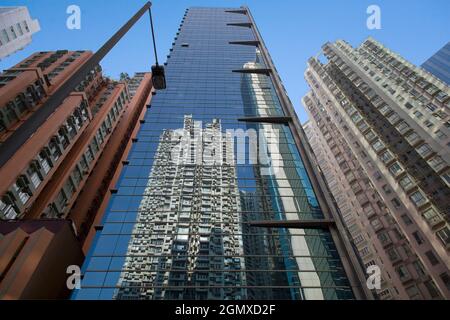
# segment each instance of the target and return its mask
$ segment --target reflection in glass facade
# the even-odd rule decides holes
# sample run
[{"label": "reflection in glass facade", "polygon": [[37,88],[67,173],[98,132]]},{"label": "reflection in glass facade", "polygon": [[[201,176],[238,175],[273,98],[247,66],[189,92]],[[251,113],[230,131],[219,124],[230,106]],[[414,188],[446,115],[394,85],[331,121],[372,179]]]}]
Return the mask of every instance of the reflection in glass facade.
[{"label": "reflection in glass facade", "polygon": [[425,62],[422,64],[422,68],[429,72],[443,81],[448,85],[450,85],[450,42],[449,42],[437,52]]},{"label": "reflection in glass facade", "polygon": [[249,17],[232,9],[216,8],[190,8],[187,13],[167,62],[167,89],[155,95],[128,158],[129,163],[122,172],[103,220],[103,229],[97,233],[96,240],[83,267],[82,289],[75,292],[73,299],[354,299],[353,294],[331,235],[327,229],[294,229],[255,227],[251,222],[271,220],[308,220],[324,218],[289,127],[281,123],[244,122],[238,118],[280,116],[284,114],[269,73],[259,72],[267,67],[257,45],[246,43],[257,39],[252,28],[248,28]]}]

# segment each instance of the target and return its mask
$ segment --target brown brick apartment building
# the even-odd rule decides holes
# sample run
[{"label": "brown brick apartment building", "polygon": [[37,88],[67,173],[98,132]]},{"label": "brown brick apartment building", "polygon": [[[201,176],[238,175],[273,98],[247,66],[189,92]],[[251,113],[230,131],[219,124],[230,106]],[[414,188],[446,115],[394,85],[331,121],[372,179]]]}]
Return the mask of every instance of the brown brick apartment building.
[{"label": "brown brick apartment building", "polygon": [[[48,227],[49,220],[67,220],[72,229],[76,245],[87,250],[90,239],[90,231],[101,218],[115,180],[132,142],[132,132],[138,129],[151,98],[152,85],[150,73],[137,73],[133,78],[120,81],[114,81],[102,75],[101,67],[97,65],[64,101],[0,168],[0,215],[2,230],[9,230],[0,234],[0,246],[7,246],[12,237],[27,238],[27,246],[38,238],[33,235],[39,230],[52,234]],[[73,51],[62,50],[54,52],[39,52],[0,74],[0,145],[8,140],[16,129],[30,125],[32,115],[39,112],[43,103],[75,73],[93,54],[88,51]],[[2,268],[0,278],[0,298],[20,298],[16,287],[25,283],[6,281],[11,268]],[[37,251],[22,248],[15,253],[23,259],[23,255],[49,255],[44,247]],[[23,225],[12,221],[27,221],[34,223],[33,232],[23,231]],[[0,264],[12,264],[7,255],[0,256]],[[60,292],[48,292],[47,297],[60,297]],[[40,274],[44,278],[50,278],[48,274]],[[41,297],[32,294],[27,297]]]}]

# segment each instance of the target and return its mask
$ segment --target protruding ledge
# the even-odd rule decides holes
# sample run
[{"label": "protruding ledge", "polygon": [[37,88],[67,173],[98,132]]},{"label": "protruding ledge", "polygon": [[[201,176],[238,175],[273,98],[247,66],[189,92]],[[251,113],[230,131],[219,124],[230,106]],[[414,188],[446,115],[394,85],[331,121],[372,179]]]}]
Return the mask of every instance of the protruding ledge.
[{"label": "protruding ledge", "polygon": [[242,23],[227,23],[227,26],[231,26],[246,27],[251,28],[253,26],[251,22],[246,22]]},{"label": "protruding ledge", "polygon": [[238,121],[246,122],[261,123],[272,123],[283,124],[287,124],[292,121],[292,117],[280,116],[271,116],[267,117],[250,117],[238,118]]},{"label": "protruding ledge", "polygon": [[237,9],[233,10],[225,10],[225,12],[230,13],[245,14],[247,14],[247,10],[243,9]]},{"label": "protruding ledge", "polygon": [[230,41],[229,44],[242,45],[256,46],[257,47],[260,45],[260,41],[254,40],[248,40],[246,41]]},{"label": "protruding ledge", "polygon": [[331,227],[335,226],[334,220],[328,219],[318,219],[316,220],[296,220],[274,221],[267,220],[263,221],[255,221],[248,223],[252,226],[256,227],[275,228],[283,228],[306,229],[328,229]]},{"label": "protruding ledge", "polygon": [[247,73],[252,74],[250,73],[259,74],[263,74],[268,75],[273,71],[270,69],[260,68],[258,69],[240,69],[232,70],[233,72],[240,73]]}]

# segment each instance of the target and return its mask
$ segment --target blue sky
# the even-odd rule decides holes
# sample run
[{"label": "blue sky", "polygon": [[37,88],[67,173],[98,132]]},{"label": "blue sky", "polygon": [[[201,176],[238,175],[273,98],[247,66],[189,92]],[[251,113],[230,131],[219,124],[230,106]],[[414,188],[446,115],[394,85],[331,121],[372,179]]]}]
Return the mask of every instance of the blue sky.
[{"label": "blue sky", "polygon": [[[357,47],[369,34],[416,65],[420,64],[450,40],[450,1],[446,0],[299,0],[281,0],[277,1],[261,0],[157,0],[152,2],[157,38],[159,59],[164,62],[185,9],[190,6],[204,6],[237,7],[245,4],[250,8],[287,90],[302,121],[306,121],[307,117],[299,100],[308,90],[303,75],[308,58],[318,53],[322,45],[327,41],[342,39]],[[12,56],[0,61],[0,70],[6,69],[36,51],[64,49],[75,50],[81,49],[95,50],[144,4],[143,0],[3,0],[0,5],[5,6],[25,5],[29,8],[33,18],[38,18],[41,25],[41,31],[35,35],[32,44]],[[103,61],[102,65],[106,74],[116,78],[122,70],[131,74],[137,71],[147,71],[154,62],[150,36],[148,16],[145,16]],[[66,28],[66,8],[72,4],[80,6],[82,15],[81,30],[70,30]],[[381,30],[370,30],[366,27],[367,7],[373,3],[381,8]]]}]

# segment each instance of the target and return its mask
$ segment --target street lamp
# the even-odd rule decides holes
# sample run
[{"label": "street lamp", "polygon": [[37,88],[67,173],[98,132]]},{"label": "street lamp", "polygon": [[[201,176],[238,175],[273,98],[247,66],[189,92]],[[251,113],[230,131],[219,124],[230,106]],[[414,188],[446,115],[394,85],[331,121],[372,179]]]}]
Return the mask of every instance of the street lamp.
[{"label": "street lamp", "polygon": [[28,139],[32,135],[35,133],[48,118],[61,104],[79,84],[100,62],[141,17],[148,11],[150,15],[151,27],[156,63],[152,68],[152,75],[153,85],[155,89],[165,89],[166,85],[164,68],[158,64],[151,12],[152,3],[148,2],[124,25],[96,52],[56,90],[25,122],[13,132],[9,138],[0,145],[0,167],[2,167]]},{"label": "street lamp", "polygon": [[155,37],[153,25],[153,22],[151,10],[151,6],[150,5],[149,12],[151,29],[153,42],[154,52],[155,56],[156,64],[152,66],[151,70],[153,87],[158,90],[165,89],[166,89],[166,85],[165,72],[164,67],[158,64],[158,60],[157,53]]}]

